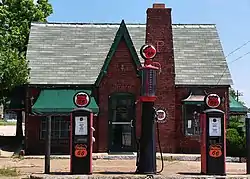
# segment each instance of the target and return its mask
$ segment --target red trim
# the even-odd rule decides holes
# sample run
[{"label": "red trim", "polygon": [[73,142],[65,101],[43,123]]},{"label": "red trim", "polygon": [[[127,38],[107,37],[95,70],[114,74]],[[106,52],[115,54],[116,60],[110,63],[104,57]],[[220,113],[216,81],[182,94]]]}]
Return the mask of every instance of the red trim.
[{"label": "red trim", "polygon": [[226,172],[226,122],[225,118],[226,120],[226,116],[225,113],[223,117],[224,117],[223,121],[224,119],[224,168]]},{"label": "red trim", "polygon": [[140,99],[140,101],[145,102],[154,102],[156,100],[156,96],[141,96]]},{"label": "red trim", "polygon": [[93,133],[92,129],[93,125],[93,113],[91,113],[90,116],[90,136],[89,134],[90,138],[90,141],[89,139],[90,143],[89,146],[90,144],[90,153],[89,156],[90,154],[89,160],[90,158],[90,174],[92,174],[92,155],[93,141],[92,142]]},{"label": "red trim", "polygon": [[200,138],[201,137],[200,145],[201,145],[201,171],[203,174],[207,173],[207,158],[206,160],[207,155],[206,152],[207,154],[206,147],[206,124],[207,120],[206,118],[206,114],[201,114],[200,117],[201,130],[202,130],[201,134]]}]

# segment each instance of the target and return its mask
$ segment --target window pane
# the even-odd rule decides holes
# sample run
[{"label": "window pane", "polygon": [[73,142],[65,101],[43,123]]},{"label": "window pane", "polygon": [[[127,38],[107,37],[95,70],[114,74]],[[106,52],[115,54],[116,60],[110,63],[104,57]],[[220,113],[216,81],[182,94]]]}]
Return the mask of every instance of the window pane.
[{"label": "window pane", "polygon": [[53,128],[51,128],[55,131],[59,131],[60,125],[60,118],[56,117],[55,117],[53,121]]},{"label": "window pane", "polygon": [[184,114],[185,133],[187,135],[200,135],[200,120],[201,106],[199,105],[185,105],[184,107],[185,111],[184,109],[185,116]]},{"label": "window pane", "polygon": [[60,126],[60,137],[63,138],[68,138],[69,136],[69,121],[63,120],[65,121],[61,121]]}]

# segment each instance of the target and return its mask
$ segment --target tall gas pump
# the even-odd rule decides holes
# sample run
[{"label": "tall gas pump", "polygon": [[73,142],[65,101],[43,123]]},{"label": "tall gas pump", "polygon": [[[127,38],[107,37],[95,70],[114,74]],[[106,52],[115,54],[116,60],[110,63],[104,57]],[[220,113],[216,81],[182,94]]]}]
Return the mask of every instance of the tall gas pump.
[{"label": "tall gas pump", "polygon": [[209,94],[203,99],[205,100],[206,108],[200,116],[201,132],[202,130],[201,137],[201,173],[211,175],[225,175],[225,166],[226,160],[225,162],[226,154],[226,134],[225,136],[226,127],[225,116],[224,111],[217,109],[220,105],[221,101],[220,97],[216,94]]},{"label": "tall gas pump", "polygon": [[142,58],[145,60],[144,65],[141,69],[142,76],[141,91],[140,101],[142,104],[142,113],[141,130],[141,134],[139,152],[139,156],[138,160],[136,173],[143,174],[156,174],[156,157],[155,126],[155,118],[156,112],[154,108],[154,103],[156,99],[156,79],[157,71],[161,68],[154,66],[154,64],[161,65],[158,63],[152,61],[156,54],[156,50],[154,46],[150,45],[143,45],[140,51]]}]

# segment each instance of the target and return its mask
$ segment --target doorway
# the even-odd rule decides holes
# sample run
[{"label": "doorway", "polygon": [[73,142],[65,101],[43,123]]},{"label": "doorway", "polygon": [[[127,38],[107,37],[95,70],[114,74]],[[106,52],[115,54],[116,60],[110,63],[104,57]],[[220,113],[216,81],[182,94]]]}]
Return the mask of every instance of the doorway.
[{"label": "doorway", "polygon": [[133,94],[129,93],[115,93],[110,96],[109,97],[109,132],[109,152],[134,152],[135,150],[135,133],[136,129],[135,125],[136,123],[135,118],[136,120],[135,113],[135,98]]}]

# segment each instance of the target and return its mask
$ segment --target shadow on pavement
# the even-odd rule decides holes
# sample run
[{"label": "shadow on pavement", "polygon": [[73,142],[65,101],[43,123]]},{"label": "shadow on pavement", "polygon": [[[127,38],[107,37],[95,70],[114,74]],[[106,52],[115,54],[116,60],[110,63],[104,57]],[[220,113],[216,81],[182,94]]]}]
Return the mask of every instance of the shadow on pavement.
[{"label": "shadow on pavement", "polygon": [[[117,172],[106,171],[102,172],[94,172],[91,174],[103,174],[118,175],[127,175],[125,174],[129,175],[133,175],[136,173],[134,172]],[[50,172],[49,175],[73,175],[69,172]],[[44,173],[35,173],[38,174],[46,174]],[[75,175],[77,175],[76,173]]]},{"label": "shadow on pavement", "polygon": [[120,172],[116,171],[118,172],[109,171],[106,171],[102,172],[96,172],[96,174],[105,174],[116,175],[120,174],[118,175],[123,174],[125,175],[126,174],[134,175],[136,173],[134,172]]},{"label": "shadow on pavement", "polygon": [[[52,173],[48,173],[51,175],[70,175],[70,172],[50,172]],[[45,173],[40,173],[43,174]]]},{"label": "shadow on pavement", "polygon": [[199,172],[200,173],[196,172],[179,172],[176,174],[185,175],[192,175],[196,176],[199,175],[203,175],[203,174]]}]

